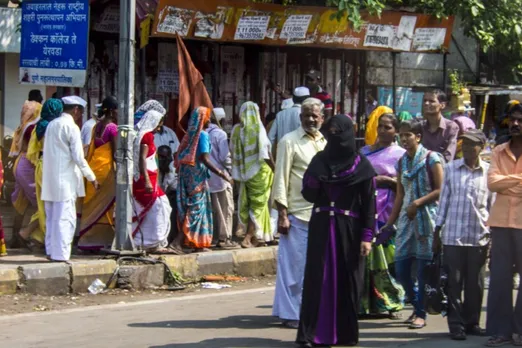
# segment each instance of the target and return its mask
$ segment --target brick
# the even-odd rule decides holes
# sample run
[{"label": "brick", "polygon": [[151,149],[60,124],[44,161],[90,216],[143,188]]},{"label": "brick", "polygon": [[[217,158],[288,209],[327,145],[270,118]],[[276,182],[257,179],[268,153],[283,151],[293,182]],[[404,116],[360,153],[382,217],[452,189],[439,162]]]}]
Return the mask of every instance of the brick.
[{"label": "brick", "polygon": [[72,292],[77,293],[87,292],[88,288],[95,279],[101,279],[106,285],[117,266],[115,260],[95,260],[93,261],[88,261],[76,262],[71,265],[72,273],[72,281],[71,286]]},{"label": "brick", "polygon": [[277,247],[267,247],[265,248],[257,248],[253,249],[237,250],[233,252],[234,258],[235,273],[238,275],[247,277],[268,275],[276,273],[277,265],[274,249]]},{"label": "brick", "polygon": [[11,294],[16,293],[18,285],[19,279],[18,266],[12,265],[0,265],[0,295]]},{"label": "brick", "polygon": [[70,293],[70,265],[65,263],[42,263],[40,264],[31,264],[21,266],[22,272],[22,281],[21,290],[28,293],[42,295],[62,295]]},{"label": "brick", "polygon": [[197,258],[198,268],[198,275],[201,276],[213,274],[227,274],[233,273],[234,269],[234,260],[233,253],[229,251],[214,251],[212,252],[200,253]]}]

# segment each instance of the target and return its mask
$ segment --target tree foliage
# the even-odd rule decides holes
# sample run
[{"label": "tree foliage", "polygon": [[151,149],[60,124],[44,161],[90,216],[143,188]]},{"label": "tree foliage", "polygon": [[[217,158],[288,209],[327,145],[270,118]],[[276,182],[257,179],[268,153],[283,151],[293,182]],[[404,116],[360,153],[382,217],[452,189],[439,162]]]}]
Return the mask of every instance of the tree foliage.
[{"label": "tree foliage", "polygon": [[356,31],[360,28],[363,23],[361,11],[367,11],[372,15],[380,15],[385,8],[410,8],[417,12],[432,15],[438,18],[444,18],[450,16],[459,16],[462,20],[463,29],[467,35],[476,39],[484,51],[492,49],[509,58],[509,62],[517,73],[522,74],[522,0],[319,0],[315,1],[305,0],[282,0],[278,1],[262,0],[253,0],[259,2],[274,2],[286,4],[310,5],[312,1],[315,5],[336,7],[340,10],[338,16],[346,16]]}]

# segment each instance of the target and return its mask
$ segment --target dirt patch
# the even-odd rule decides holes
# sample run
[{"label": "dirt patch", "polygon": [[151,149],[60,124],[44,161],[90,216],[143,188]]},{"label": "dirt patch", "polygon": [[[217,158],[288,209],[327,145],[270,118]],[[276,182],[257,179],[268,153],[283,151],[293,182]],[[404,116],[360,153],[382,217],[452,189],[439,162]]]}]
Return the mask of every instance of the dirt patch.
[{"label": "dirt patch", "polygon": [[0,316],[31,312],[37,312],[66,309],[79,307],[96,306],[108,304],[127,303],[173,297],[180,297],[198,293],[210,293],[242,290],[275,285],[275,276],[268,276],[259,278],[249,278],[239,281],[234,281],[216,282],[219,284],[227,284],[232,287],[219,290],[211,289],[203,289],[200,283],[187,285],[187,289],[176,291],[171,291],[164,287],[140,291],[124,290],[119,289],[109,290],[101,294],[93,295],[88,293],[76,294],[71,294],[64,296],[45,296],[26,294],[6,295],[0,296]]}]

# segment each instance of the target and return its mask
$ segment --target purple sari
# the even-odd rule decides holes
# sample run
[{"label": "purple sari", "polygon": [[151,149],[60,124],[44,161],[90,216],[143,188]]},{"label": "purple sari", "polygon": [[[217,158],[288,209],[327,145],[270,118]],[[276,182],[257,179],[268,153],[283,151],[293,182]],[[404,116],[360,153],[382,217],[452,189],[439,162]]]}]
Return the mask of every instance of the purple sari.
[{"label": "purple sari", "polygon": [[[370,146],[365,146],[359,151],[368,158],[378,175],[383,176],[394,177],[398,176],[395,167],[400,158],[406,151],[398,145],[391,145],[391,146],[373,151],[371,150]],[[379,227],[382,227],[387,221],[393,208],[395,198],[395,194],[391,189],[383,188],[377,188],[377,197],[376,201]]]},{"label": "purple sari", "polygon": [[[394,262],[395,248],[393,235],[387,236],[385,235],[379,245],[375,244],[366,260],[366,265],[364,277],[364,285],[361,300],[360,314],[364,315],[369,314],[378,314],[387,312],[391,313],[400,311],[403,307],[404,295],[404,290],[396,281],[390,272],[393,268],[392,263]],[[367,146],[361,149],[361,153],[364,154],[371,163],[378,175],[392,177],[397,177],[397,172],[395,168],[396,164],[405,152],[404,149],[396,145],[391,146],[373,151]],[[377,188],[376,206],[377,218],[377,224],[380,229],[387,221],[393,208],[395,197],[395,192],[387,188]]]}]

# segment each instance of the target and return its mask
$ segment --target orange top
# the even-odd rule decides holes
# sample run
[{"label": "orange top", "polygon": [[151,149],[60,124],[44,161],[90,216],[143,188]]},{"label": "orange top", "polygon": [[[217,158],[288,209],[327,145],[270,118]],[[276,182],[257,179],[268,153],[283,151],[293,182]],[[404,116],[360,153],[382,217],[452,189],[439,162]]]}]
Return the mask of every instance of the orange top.
[{"label": "orange top", "polygon": [[490,191],[497,193],[496,198],[489,216],[488,225],[494,227],[498,227],[522,229],[522,216],[521,212],[522,204],[522,156],[517,159],[511,150],[508,142],[497,146],[493,151],[490,166],[488,173],[488,187]]}]

